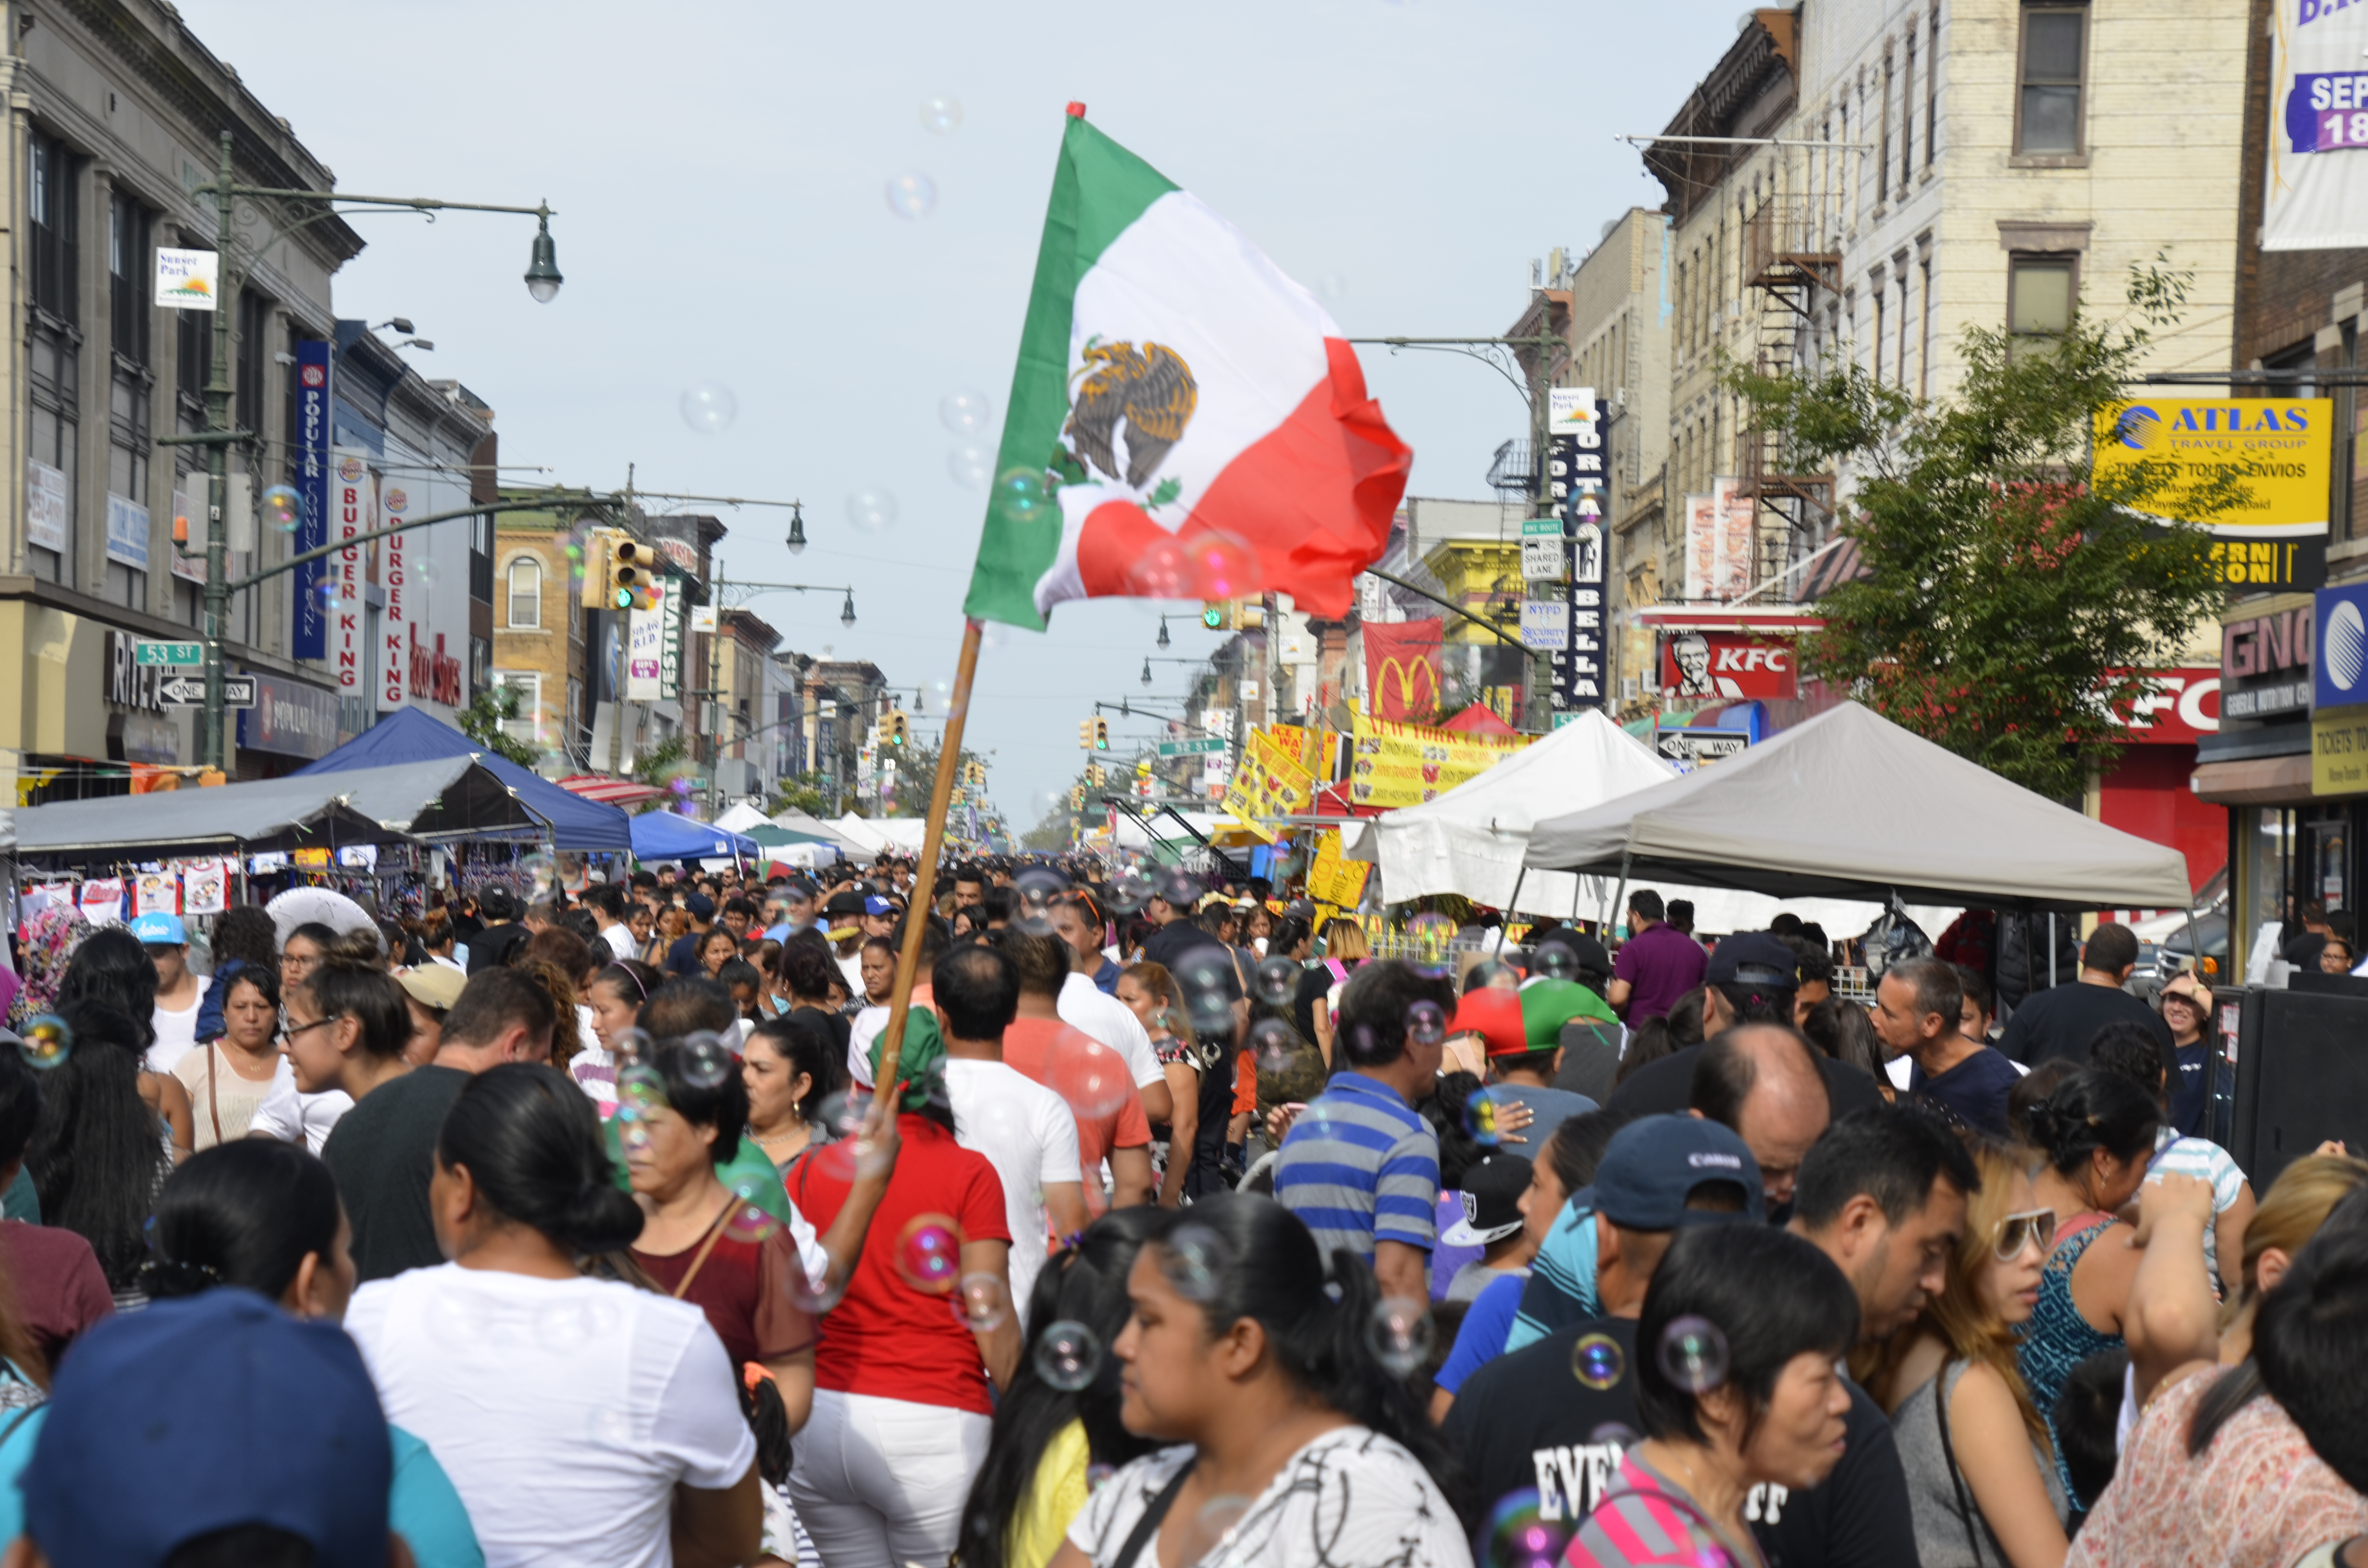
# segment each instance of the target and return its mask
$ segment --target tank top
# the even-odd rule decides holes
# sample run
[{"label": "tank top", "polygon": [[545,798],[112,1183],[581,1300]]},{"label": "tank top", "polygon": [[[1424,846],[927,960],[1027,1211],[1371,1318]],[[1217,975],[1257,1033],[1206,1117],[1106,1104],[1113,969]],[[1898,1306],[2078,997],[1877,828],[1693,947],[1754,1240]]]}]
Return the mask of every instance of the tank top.
[{"label": "tank top", "polygon": [[2051,1446],[2057,1451],[2057,1477],[2067,1495],[2077,1495],[2060,1456],[2062,1445],[2055,1430],[2055,1407],[2076,1365],[2089,1356],[2124,1345],[2123,1336],[2096,1330],[2081,1314],[2073,1299],[2071,1278],[2089,1247],[2116,1223],[2110,1216],[2093,1212],[2083,1216],[2061,1235],[2044,1268],[2036,1306],[2021,1329],[2018,1362],[2032,1400],[2048,1426]]},{"label": "tank top", "polygon": [[[1923,1568],[2003,1568],[2009,1563],[1963,1478],[1961,1467],[1951,1464],[1951,1446],[1942,1441],[1936,1389],[1944,1385],[1953,1406],[1957,1387],[1969,1363],[1952,1359],[1940,1375],[1913,1391],[1891,1415],[1891,1428],[1905,1476],[1918,1558]],[[2068,1516],[2066,1496],[2052,1459],[2033,1441],[2031,1448],[2059,1523]]]}]

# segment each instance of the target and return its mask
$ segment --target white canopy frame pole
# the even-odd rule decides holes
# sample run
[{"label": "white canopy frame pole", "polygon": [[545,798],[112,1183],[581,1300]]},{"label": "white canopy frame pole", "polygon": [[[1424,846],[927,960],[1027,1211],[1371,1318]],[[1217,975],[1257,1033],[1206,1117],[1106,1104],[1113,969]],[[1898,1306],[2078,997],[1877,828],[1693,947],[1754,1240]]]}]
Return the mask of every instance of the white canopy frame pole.
[{"label": "white canopy frame pole", "polygon": [[[1617,892],[1611,908],[1624,914],[1625,891],[1628,884],[1633,859],[1633,851],[1623,851]],[[1613,929],[1611,913],[1607,913],[1602,923],[1606,938],[1610,937]]]}]

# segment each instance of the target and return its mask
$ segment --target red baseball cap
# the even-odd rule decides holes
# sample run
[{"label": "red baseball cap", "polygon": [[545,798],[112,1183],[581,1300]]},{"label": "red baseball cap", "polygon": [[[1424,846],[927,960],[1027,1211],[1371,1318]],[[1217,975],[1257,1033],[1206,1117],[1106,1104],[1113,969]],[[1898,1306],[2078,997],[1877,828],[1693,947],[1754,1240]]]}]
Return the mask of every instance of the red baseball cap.
[{"label": "red baseball cap", "polygon": [[1519,994],[1491,986],[1469,992],[1460,999],[1451,1028],[1452,1032],[1476,1035],[1484,1040],[1487,1056],[1521,1055],[1531,1052]]}]

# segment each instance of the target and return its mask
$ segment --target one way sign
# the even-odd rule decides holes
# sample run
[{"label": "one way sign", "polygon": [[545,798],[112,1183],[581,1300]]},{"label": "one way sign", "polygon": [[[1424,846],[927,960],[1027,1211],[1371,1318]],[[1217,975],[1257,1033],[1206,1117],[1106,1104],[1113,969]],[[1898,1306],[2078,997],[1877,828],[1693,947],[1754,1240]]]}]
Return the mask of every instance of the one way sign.
[{"label": "one way sign", "polygon": [[[207,684],[201,676],[179,676],[159,683],[158,691],[162,701],[170,706],[203,706]],[[223,680],[223,703],[227,709],[251,709],[256,705],[256,680],[249,676],[225,676]]]}]

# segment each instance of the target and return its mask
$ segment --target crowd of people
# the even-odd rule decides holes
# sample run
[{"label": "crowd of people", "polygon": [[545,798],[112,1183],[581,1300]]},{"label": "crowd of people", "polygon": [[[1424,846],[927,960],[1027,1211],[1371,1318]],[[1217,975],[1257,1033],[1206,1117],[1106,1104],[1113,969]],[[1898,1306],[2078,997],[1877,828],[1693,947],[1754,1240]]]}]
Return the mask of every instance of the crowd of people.
[{"label": "crowd of people", "polygon": [[[1998,966],[1905,958],[1866,996],[1844,994],[1826,934],[1793,919],[1703,942],[1684,904],[1634,890],[1620,938],[1546,921],[1506,943],[1491,922],[1424,911],[1431,939],[1376,951],[1369,928],[1255,881],[996,858],[947,866],[924,901],[912,865],[887,860],[809,880],[657,867],[528,900],[497,884],[397,922],[316,888],[189,926],[170,915],[94,929],[53,906],[18,933],[0,1109],[0,1535],[8,1565],[770,1564],[780,1568],[1342,1568],[1652,1564],[1957,1568],[2368,1562],[2368,1425],[2350,1381],[2368,1361],[2368,1165],[2334,1144],[2287,1161],[2260,1190],[2211,1135],[2211,993],[2191,975],[2140,1001],[2128,928],[2097,923],[2063,984],[2001,991]],[[891,1031],[900,957],[911,952],[911,1016]]]}]

